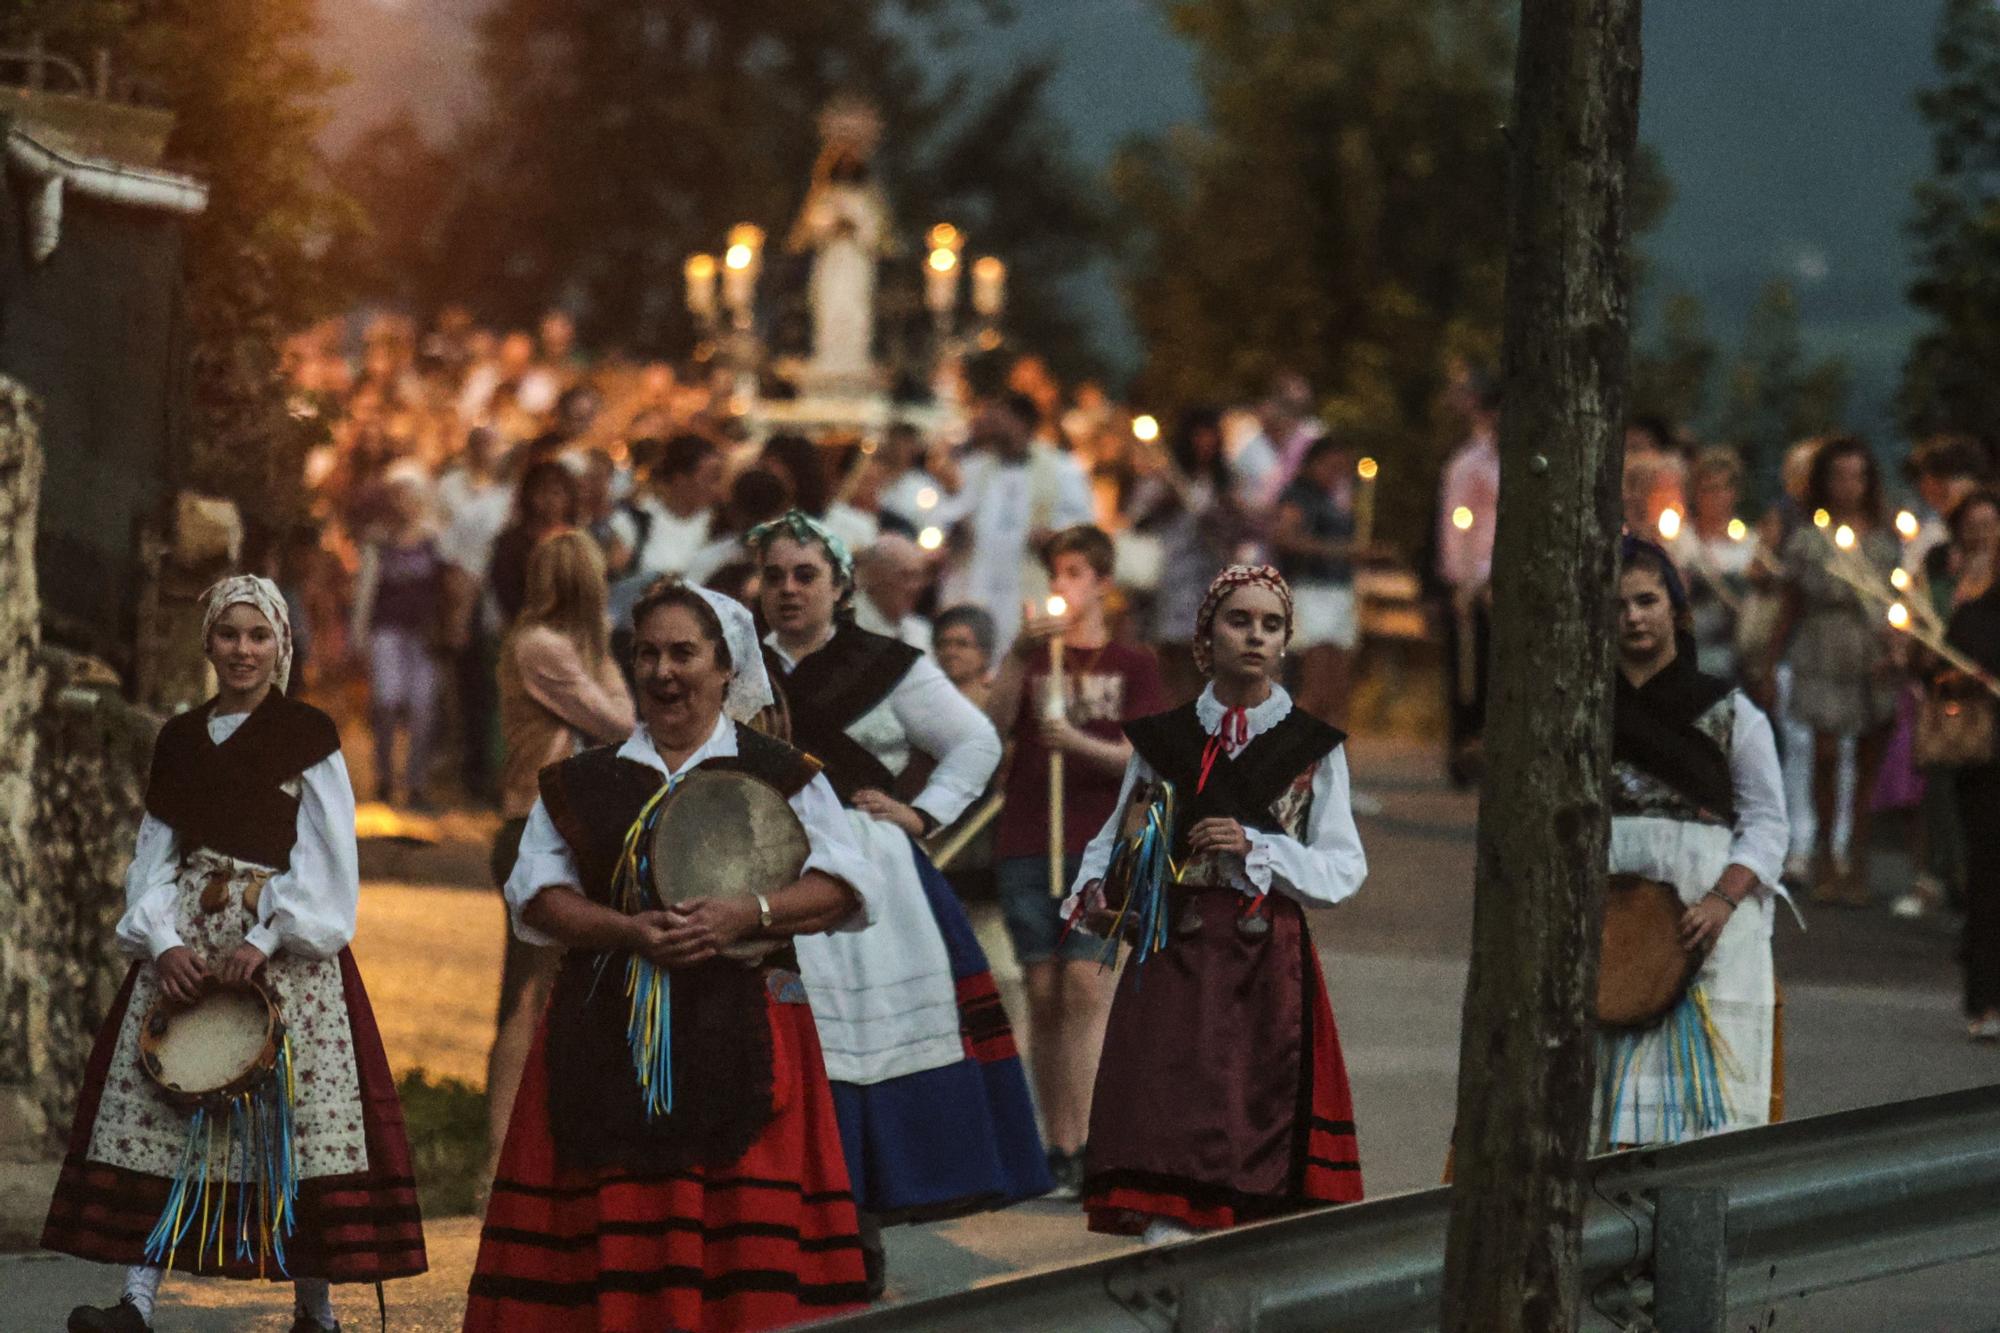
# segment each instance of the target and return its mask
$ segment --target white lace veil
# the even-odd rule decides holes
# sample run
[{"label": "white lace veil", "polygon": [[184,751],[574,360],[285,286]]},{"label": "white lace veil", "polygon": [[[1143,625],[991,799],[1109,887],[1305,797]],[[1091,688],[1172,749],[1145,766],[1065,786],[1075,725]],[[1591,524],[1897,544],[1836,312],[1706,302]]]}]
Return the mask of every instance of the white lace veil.
[{"label": "white lace veil", "polygon": [[733,668],[733,673],[724,697],[724,712],[736,723],[747,723],[774,702],[774,693],[764,664],[761,646],[751,611],[734,599],[698,585],[690,585],[712,609],[720,622]]}]

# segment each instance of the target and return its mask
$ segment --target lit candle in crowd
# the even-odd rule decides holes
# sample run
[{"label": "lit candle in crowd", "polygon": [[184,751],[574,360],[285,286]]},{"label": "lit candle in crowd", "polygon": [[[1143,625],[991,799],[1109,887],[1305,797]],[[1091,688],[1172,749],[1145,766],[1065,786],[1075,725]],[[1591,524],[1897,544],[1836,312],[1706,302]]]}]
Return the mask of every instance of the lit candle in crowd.
[{"label": "lit candle in crowd", "polygon": [[936,507],[940,499],[938,491],[934,487],[924,486],[916,493],[915,502],[918,508],[926,511]]},{"label": "lit candle in crowd", "polygon": [[1851,550],[1856,542],[1856,536],[1850,525],[1842,524],[1836,530],[1834,534],[1834,540],[1837,547],[1843,551]]},{"label": "lit candle in crowd", "polygon": [[1468,531],[1473,527],[1475,519],[1473,512],[1469,507],[1459,506],[1454,509],[1451,515],[1451,521],[1454,527],[1462,531]]},{"label": "lit candle in crowd", "polygon": [[1745,540],[1748,534],[1747,524],[1741,518],[1733,518],[1728,522],[1727,533],[1731,541],[1740,542]]},{"label": "lit candle in crowd", "polygon": [[926,306],[935,314],[945,314],[952,310],[956,303],[959,274],[959,260],[955,251],[946,247],[937,247],[930,252],[926,264]]},{"label": "lit candle in crowd", "polygon": [[1915,514],[1908,510],[1900,510],[1896,516],[1895,522],[1897,530],[1905,540],[1913,540],[1919,534],[1920,524]]},{"label": "lit candle in crowd", "polygon": [[1674,541],[1681,531],[1682,517],[1677,509],[1668,507],[1660,514],[1657,525],[1660,536],[1667,541]]},{"label": "lit candle in crowd", "polygon": [[1830,526],[1832,520],[1829,511],[1822,508],[1816,510],[1813,515],[1813,522],[1816,527],[1824,529]]},{"label": "lit candle in crowd", "polygon": [[1898,591],[1906,591],[1910,585],[1910,576],[1903,568],[1895,568],[1890,575],[1891,585]]},{"label": "lit candle in crowd", "polygon": [[684,265],[687,309],[699,320],[705,322],[714,319],[717,311],[717,264],[714,255],[706,253],[698,253],[688,257]]},{"label": "lit candle in crowd", "polygon": [[943,545],[944,535],[940,528],[935,526],[926,526],[919,534],[917,541],[920,548],[926,551],[936,551]]},{"label": "lit candle in crowd", "polygon": [[1364,549],[1371,545],[1375,510],[1375,488],[1380,466],[1374,458],[1363,456],[1356,464],[1357,485],[1354,504],[1355,528],[1356,547]]},{"label": "lit candle in crowd", "polygon": [[972,300],[975,311],[982,319],[996,320],[1004,310],[1007,269],[1004,262],[993,256],[983,256],[974,263],[972,271]]},{"label": "lit candle in crowd", "polygon": [[1910,612],[1905,604],[1899,601],[1891,604],[1888,610],[1888,620],[1891,626],[1899,630],[1907,630],[1911,622]]},{"label": "lit candle in crowd", "polygon": [[748,312],[753,304],[763,240],[763,231],[751,224],[741,224],[731,230],[724,258],[723,295],[726,306],[739,314]]},{"label": "lit candle in crowd", "polygon": [[1159,439],[1161,431],[1160,425],[1156,417],[1148,414],[1141,414],[1134,418],[1132,424],[1132,433],[1137,440],[1143,443],[1153,443]]}]

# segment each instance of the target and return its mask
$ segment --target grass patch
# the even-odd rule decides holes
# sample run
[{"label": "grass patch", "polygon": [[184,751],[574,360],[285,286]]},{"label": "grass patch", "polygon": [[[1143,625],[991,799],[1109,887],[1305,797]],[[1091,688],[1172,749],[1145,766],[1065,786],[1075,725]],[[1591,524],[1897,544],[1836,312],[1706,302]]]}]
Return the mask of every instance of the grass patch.
[{"label": "grass patch", "polygon": [[455,1077],[434,1080],[421,1067],[402,1074],[397,1085],[407,1127],[420,1206],[426,1218],[474,1213],[486,1157],[487,1101],[484,1092]]}]

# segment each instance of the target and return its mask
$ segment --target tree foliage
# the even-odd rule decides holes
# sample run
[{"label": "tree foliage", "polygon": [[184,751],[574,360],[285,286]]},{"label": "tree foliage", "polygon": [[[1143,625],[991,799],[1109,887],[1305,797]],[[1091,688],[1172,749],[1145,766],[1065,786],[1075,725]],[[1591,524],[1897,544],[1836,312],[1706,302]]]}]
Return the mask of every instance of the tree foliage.
[{"label": "tree foliage", "polygon": [[1776,279],[1765,286],[1749,314],[1739,355],[1725,373],[1724,399],[1717,424],[1718,438],[1740,450],[1744,458],[1752,495],[1761,501],[1776,498],[1783,451],[1796,440],[1837,431],[1843,426],[1852,373],[1844,358],[1830,357],[1808,362],[1804,354],[1796,296],[1788,282]]},{"label": "tree foliage", "polygon": [[[682,304],[681,264],[689,253],[718,248],[733,223],[756,222],[769,233],[764,288],[774,325],[798,324],[807,262],[783,251],[819,149],[818,113],[837,94],[862,94],[880,110],[886,129],[873,166],[898,216],[908,262],[888,267],[881,300],[885,312],[919,313],[916,238],[941,218],[963,227],[977,253],[996,253],[1011,265],[1009,327],[1077,367],[1087,359],[1082,332],[1063,303],[1064,284],[1098,252],[1104,230],[1044,100],[1045,70],[1033,66],[979,95],[962,76],[939,87],[926,78],[926,65],[970,17],[949,0],[644,0],[500,0],[482,21],[481,68],[489,99],[484,117],[451,144],[430,147],[405,119],[366,137],[343,163],[340,178],[361,200],[375,230],[375,277],[402,276],[378,292],[423,307],[460,300],[491,320],[523,324],[551,303],[572,308],[588,337],[647,351],[684,351],[694,336]],[[990,21],[1001,9],[990,3],[969,16]]]},{"label": "tree foliage", "polygon": [[1698,298],[1684,291],[1670,294],[1662,305],[1659,335],[1650,345],[1633,348],[1630,391],[1631,414],[1635,417],[1654,417],[1678,425],[1691,425],[1703,417],[1707,404],[1709,383],[1719,350],[1707,331],[1703,306]]},{"label": "tree foliage", "polygon": [[[1130,146],[1118,164],[1114,189],[1132,220],[1127,275],[1128,300],[1147,350],[1137,394],[1163,407],[1249,398],[1279,369],[1298,369],[1313,381],[1328,423],[1401,474],[1430,476],[1448,441],[1439,436],[1435,408],[1453,358],[1491,365],[1497,356],[1505,229],[1504,184],[1511,45],[1507,6],[1482,0],[1365,0],[1337,5],[1298,0],[1161,0],[1174,26],[1195,48],[1208,125]],[[1411,532],[1428,502],[1427,487],[1393,486],[1383,491],[1389,526]]]},{"label": "tree foliage", "polygon": [[1918,106],[1932,133],[1933,173],[1915,187],[1915,209],[1910,225],[1918,274],[1909,290],[1909,299],[1929,320],[1906,361],[1898,406],[1905,428],[1914,435],[1946,430],[1969,430],[1990,441],[2000,440],[2000,324],[2000,13],[1989,0],[1945,0],[1934,47],[1940,84],[1919,94]]}]

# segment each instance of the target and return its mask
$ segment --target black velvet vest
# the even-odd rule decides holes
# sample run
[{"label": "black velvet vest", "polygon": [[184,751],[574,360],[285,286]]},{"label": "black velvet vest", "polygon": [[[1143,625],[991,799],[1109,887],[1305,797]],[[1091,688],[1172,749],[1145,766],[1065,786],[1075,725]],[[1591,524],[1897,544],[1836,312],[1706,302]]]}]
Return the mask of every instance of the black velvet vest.
[{"label": "black velvet vest", "polygon": [[[626,1036],[625,953],[569,952],[560,968],[548,1014],[549,1113],[558,1161],[568,1169],[620,1168],[655,1173],[732,1164],[757,1140],[772,1116],[772,1052],[765,1006],[766,969],[797,966],[788,946],[756,968],[721,959],[671,973],[671,1032],[674,1072],[674,1110],[660,1119],[647,1120]],[[615,908],[613,883],[627,832],[666,779],[657,769],[621,757],[609,746],[592,749],[541,770],[539,781],[544,806],[574,856],[586,897]],[[739,726],[739,756],[706,759],[699,768],[749,772],[790,797],[811,781],[819,765],[788,745]]]},{"label": "black velvet vest", "polygon": [[341,748],[337,728],[326,714],[274,689],[219,747],[210,739],[207,727],[218,701],[214,699],[165,723],[156,741],[145,799],[146,811],[176,831],[183,853],[206,849],[280,871],[287,867],[296,838],[300,798],[282,787]]},{"label": "black velvet vest", "polygon": [[1704,717],[1734,689],[1730,682],[1697,671],[1693,641],[1683,634],[1675,660],[1642,686],[1634,687],[1620,671],[1615,679],[1613,759],[1658,779],[1708,815],[1725,824],[1733,822],[1735,812],[1733,779],[1726,749],[1699,725]]},{"label": "black velvet vest", "polygon": [[1187,831],[1206,817],[1230,818],[1247,828],[1282,834],[1273,807],[1295,780],[1313,764],[1334,751],[1345,739],[1344,733],[1297,707],[1275,726],[1257,736],[1233,759],[1220,755],[1213,764],[1206,785],[1198,792],[1202,755],[1209,737],[1200,724],[1194,701],[1175,709],[1132,721],[1123,728],[1138,754],[1176,790],[1176,824],[1173,843],[1176,860],[1187,857]]},{"label": "black velvet vest", "polygon": [[827,777],[844,804],[862,789],[890,789],[896,776],[873,754],[845,733],[847,728],[883,701],[922,655],[921,651],[899,640],[867,631],[848,621],[840,625],[831,639],[788,673],[774,651],[765,647],[766,668],[775,686],[783,691],[790,715],[793,743],[825,765]]}]

